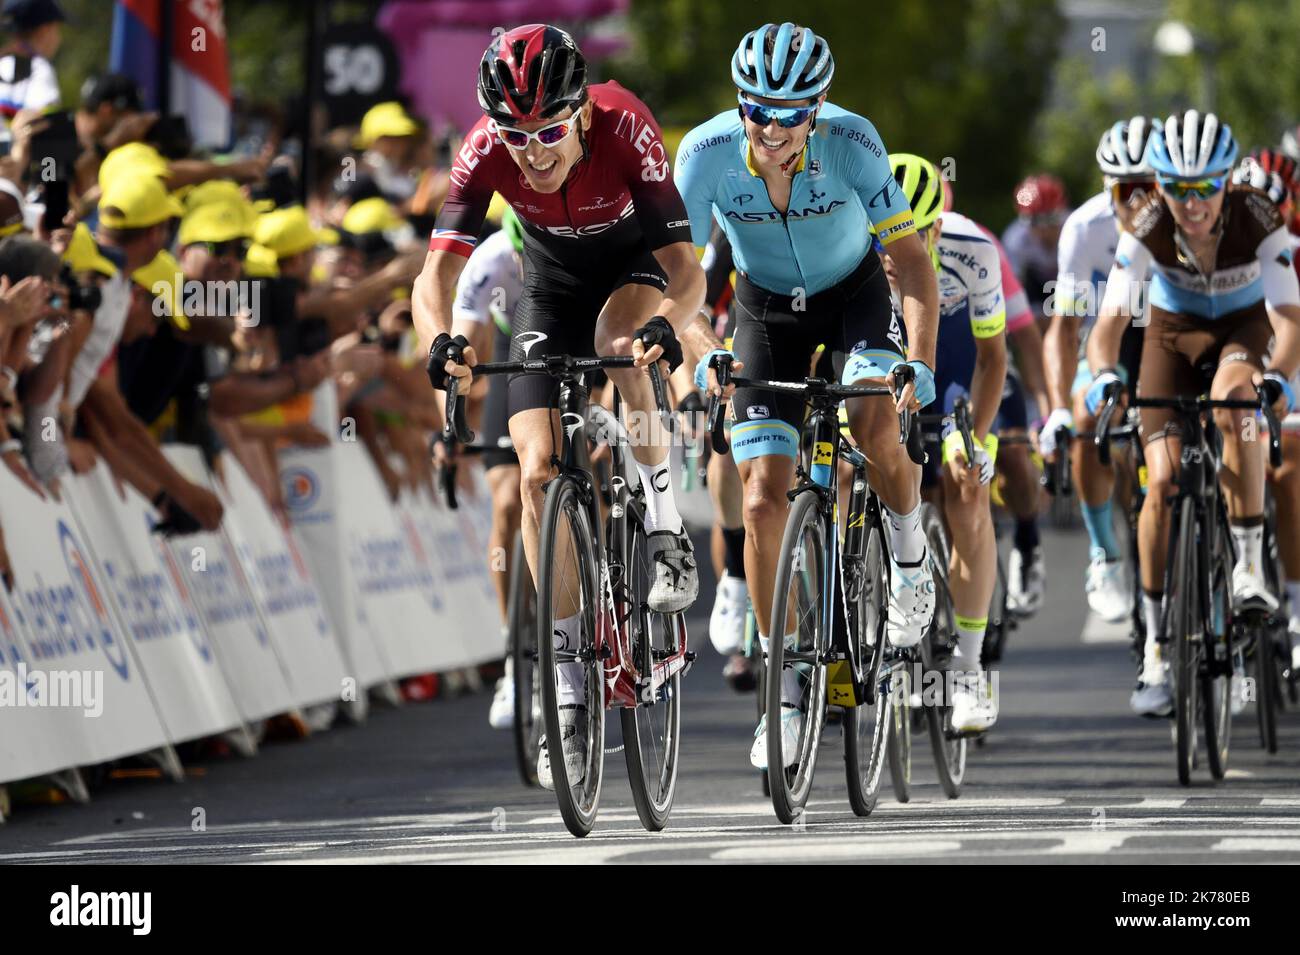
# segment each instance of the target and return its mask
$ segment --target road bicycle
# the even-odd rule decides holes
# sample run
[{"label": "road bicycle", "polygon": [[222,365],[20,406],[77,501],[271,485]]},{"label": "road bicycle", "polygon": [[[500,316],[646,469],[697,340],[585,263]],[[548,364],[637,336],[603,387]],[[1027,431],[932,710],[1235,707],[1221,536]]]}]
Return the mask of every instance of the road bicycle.
[{"label": "road bicycle", "polygon": [[[1231,717],[1231,678],[1245,656],[1270,639],[1268,613],[1255,611],[1233,613],[1231,602],[1231,574],[1235,558],[1225,504],[1217,476],[1221,467],[1222,439],[1209,412],[1222,408],[1263,413],[1268,426],[1270,460],[1275,468],[1281,465],[1280,431],[1274,411],[1261,390],[1254,401],[1185,396],[1132,398],[1130,406],[1172,409],[1179,418],[1182,447],[1176,490],[1171,499],[1170,526],[1160,641],[1171,665],[1174,683],[1174,740],[1179,783],[1189,786],[1199,750],[1198,722],[1204,733],[1208,767],[1214,779],[1223,779],[1227,770]],[[1105,389],[1103,410],[1099,413],[1096,443],[1103,465],[1110,465],[1109,423],[1118,406],[1123,387],[1117,383]]]},{"label": "road bicycle", "polygon": [[[631,356],[594,358],[554,355],[543,358],[480,364],[473,369],[476,375],[541,373],[557,379],[560,429],[552,458],[557,475],[547,482],[540,525],[537,566],[535,670],[557,802],[567,829],[579,838],[591,832],[598,813],[604,769],[605,710],[619,709],[626,766],[638,816],[647,830],[659,831],[667,824],[676,790],[681,732],[681,680],[695,658],[688,646],[684,614],[651,613],[646,603],[654,575],[648,559],[643,489],[629,486],[625,462],[626,432],[595,438],[609,445],[611,456],[608,519],[602,515],[600,485],[591,468],[585,429],[590,416],[584,373],[634,366]],[[567,696],[582,701],[576,705],[587,744],[581,768],[571,777],[564,756],[562,705],[560,666],[566,666]],[[448,385],[446,421],[459,441],[471,441],[457,379]],[[560,648],[553,639],[556,619],[577,616],[575,648]],[[658,412],[670,429],[664,385],[656,364],[648,368]],[[615,392],[614,418],[618,420],[621,400]]]}]

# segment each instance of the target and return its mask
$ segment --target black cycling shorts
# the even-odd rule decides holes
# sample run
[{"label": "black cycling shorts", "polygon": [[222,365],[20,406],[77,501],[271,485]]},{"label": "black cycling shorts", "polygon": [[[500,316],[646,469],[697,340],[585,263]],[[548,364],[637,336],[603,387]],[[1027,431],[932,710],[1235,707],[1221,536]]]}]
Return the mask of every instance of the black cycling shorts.
[{"label": "black cycling shorts", "polygon": [[[784,381],[801,381],[810,375],[814,354],[820,344],[826,347],[818,362],[818,374],[833,374],[848,382],[884,376],[893,362],[903,360],[906,344],[902,325],[891,308],[888,282],[875,251],[869,251],[855,270],[837,285],[798,302],[790,296],[777,295],[752,283],[745,274],[738,275],[736,294],[736,321],[733,352],[744,365],[743,377]],[[737,389],[733,399],[732,450],[737,462],[772,453],[796,457],[806,407],[803,398],[752,388]]]},{"label": "black cycling shorts", "polygon": [[[634,284],[649,285],[662,293],[667,287],[667,277],[647,245],[643,243],[617,266],[603,265],[601,272],[580,275],[542,254],[526,249],[524,287],[512,321],[513,338],[510,349],[510,361],[558,354],[590,357],[595,355],[594,337],[597,320],[609,297],[621,287]],[[554,408],[557,398],[558,382],[549,375],[532,373],[509,376],[508,417],[536,408]]]}]

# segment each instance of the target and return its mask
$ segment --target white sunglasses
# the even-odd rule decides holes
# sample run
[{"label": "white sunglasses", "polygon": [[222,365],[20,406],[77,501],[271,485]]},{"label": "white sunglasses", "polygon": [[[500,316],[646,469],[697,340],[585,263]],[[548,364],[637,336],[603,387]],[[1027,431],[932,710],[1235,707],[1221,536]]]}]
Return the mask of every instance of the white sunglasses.
[{"label": "white sunglasses", "polygon": [[529,132],[512,127],[497,125],[498,138],[508,147],[517,150],[525,150],[534,138],[544,147],[553,147],[568,138],[577,126],[577,116],[572,116],[543,127],[533,132]]}]

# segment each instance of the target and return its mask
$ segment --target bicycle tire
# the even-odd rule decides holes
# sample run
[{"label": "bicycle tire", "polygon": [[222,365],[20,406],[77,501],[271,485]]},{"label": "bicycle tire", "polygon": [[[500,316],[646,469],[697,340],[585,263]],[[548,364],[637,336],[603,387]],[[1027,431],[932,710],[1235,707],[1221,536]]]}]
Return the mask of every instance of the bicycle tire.
[{"label": "bicycle tire", "polygon": [[603,774],[605,713],[601,659],[596,646],[598,609],[601,605],[594,533],[575,479],[562,474],[550,483],[545,498],[539,536],[539,576],[537,620],[538,671],[540,675],[542,710],[548,743],[562,738],[558,698],[557,651],[553,642],[555,591],[554,577],[557,567],[557,548],[568,549],[560,535],[564,534],[572,544],[573,565],[577,575],[582,619],[580,638],[581,650],[590,656],[584,662],[584,693],[587,711],[587,756],[582,779],[571,785],[562,751],[549,754],[557,802],[566,827],[574,836],[583,837],[591,831],[597,815]]},{"label": "bicycle tire", "polygon": [[890,688],[896,702],[891,709],[893,724],[889,737],[888,752],[891,784],[896,800],[900,803],[910,802],[912,759],[912,730],[914,724],[911,709],[912,686],[910,669],[905,665],[893,674]]},{"label": "bicycle tire", "polygon": [[[931,626],[919,645],[923,679],[928,684],[928,674],[936,671],[936,648],[950,644],[955,632],[954,614],[948,583],[950,548],[941,516],[932,504],[922,504],[922,529],[926,536],[934,576],[936,595],[935,611]],[[947,681],[942,679],[943,690],[939,701],[927,700],[923,682],[923,704],[939,782],[946,796],[951,799],[959,798],[964,778],[967,750],[966,738],[950,731],[950,707],[947,701]]]},{"label": "bicycle tire", "polygon": [[1172,666],[1174,686],[1174,735],[1178,778],[1181,785],[1189,785],[1196,760],[1197,688],[1199,680],[1199,640],[1193,642],[1192,631],[1200,632],[1198,590],[1195,568],[1194,509],[1185,499],[1178,499],[1172,516],[1169,561],[1166,568],[1165,611],[1162,627],[1165,633],[1164,647],[1172,652]]},{"label": "bicycle tire", "polygon": [[[648,831],[659,832],[666,826],[673,805],[679,761],[681,722],[681,674],[679,670],[661,689],[660,698],[620,710],[625,760],[634,801],[640,821]],[[628,642],[639,667],[645,658],[644,641],[649,639],[652,652],[674,653],[687,639],[683,615],[651,613],[646,604],[653,577],[647,562],[647,544],[640,505],[632,504],[627,511],[628,549],[624,556],[631,613],[629,623],[635,622]],[[656,721],[662,719],[662,733]]]},{"label": "bicycle tire", "polygon": [[[856,816],[868,816],[877,804],[884,765],[888,757],[888,742],[894,718],[894,695],[891,689],[891,679],[887,676],[879,681],[874,702],[847,708],[844,715],[843,730],[847,787],[850,804]],[[860,589],[857,612],[851,615],[862,635],[869,631],[874,632],[870,647],[854,633],[849,634],[850,641],[858,640],[860,657],[864,659],[885,646],[888,593],[887,560],[882,531],[874,525],[868,529],[863,553],[864,565],[868,578]]]},{"label": "bicycle tire", "polygon": [[[776,572],[768,654],[766,713],[781,714],[782,675],[786,664],[784,638],[788,609],[793,611],[799,636],[800,651],[811,651],[823,658],[831,637],[822,627],[828,595],[823,584],[827,542],[818,496],[810,492],[797,495],[789,511]],[[803,810],[810,794],[825,712],[826,676],[824,663],[815,663],[803,689],[804,716],[798,740],[795,764],[788,769],[784,767],[782,720],[768,721],[767,744],[767,774],[774,811],[783,824],[791,824]],[[789,608],[790,592],[797,584],[804,604]],[[811,619],[811,632],[805,637],[803,628]]]},{"label": "bicycle tire", "polygon": [[536,593],[526,560],[521,534],[517,534],[512,551],[511,576],[507,614],[514,687],[514,720],[512,729],[519,772],[526,787],[538,787],[537,766],[541,733],[539,689],[536,673],[537,650],[536,643]]},{"label": "bicycle tire", "polygon": [[[1210,647],[1224,648],[1231,667],[1233,654],[1232,641],[1232,616],[1229,572],[1224,553],[1230,553],[1225,538],[1226,516],[1216,532],[1220,535],[1211,555],[1210,592],[1208,596],[1209,619],[1203,622],[1202,658],[1200,694],[1209,771],[1215,780],[1221,780],[1226,776],[1231,735],[1231,677],[1209,672]],[[1223,634],[1216,632],[1221,627]]]}]

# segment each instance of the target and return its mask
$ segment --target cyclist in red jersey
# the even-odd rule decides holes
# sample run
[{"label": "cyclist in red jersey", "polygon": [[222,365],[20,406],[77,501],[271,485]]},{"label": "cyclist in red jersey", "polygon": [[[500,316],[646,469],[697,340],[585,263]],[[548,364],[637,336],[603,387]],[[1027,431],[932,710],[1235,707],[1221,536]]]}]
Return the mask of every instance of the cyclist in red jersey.
[{"label": "cyclist in red jersey", "polygon": [[[435,222],[426,263],[413,292],[413,317],[423,343],[430,346],[428,369],[434,388],[444,388],[448,375],[468,379],[477,358],[462,337],[450,338],[452,301],[458,277],[473,249],[493,193],[498,191],[517,213],[524,232],[524,288],[512,322],[511,360],[557,354],[636,355],[639,367],[608,372],[629,408],[647,422],[646,440],[632,447],[646,499],[651,564],[656,574],[648,602],[656,612],[677,612],[691,605],[699,591],[695,560],[674,501],[668,457],[644,366],[663,359],[673,369],[684,359],[677,333],[684,333],[693,360],[722,345],[699,316],[706,284],[692,245],[687,213],[670,175],[671,163],[655,120],[645,104],[615,82],[587,86],[585,61],[569,34],[552,26],[534,24],[509,30],[491,43],[480,64],[477,90],[485,115],[469,132],[452,165],[450,192]],[[524,547],[535,577],[543,483],[552,476],[553,435],[559,430],[552,379],[545,374],[512,376],[508,387],[509,429],[521,464]],[[581,771],[586,739],[573,740],[566,720],[564,757]],[[557,639],[570,640],[566,626],[578,620],[576,607],[572,618],[556,619]],[[560,702],[577,710],[582,679],[580,671],[572,685],[574,699]],[[586,723],[575,714],[574,733]],[[562,691],[569,680],[560,672]]]}]

